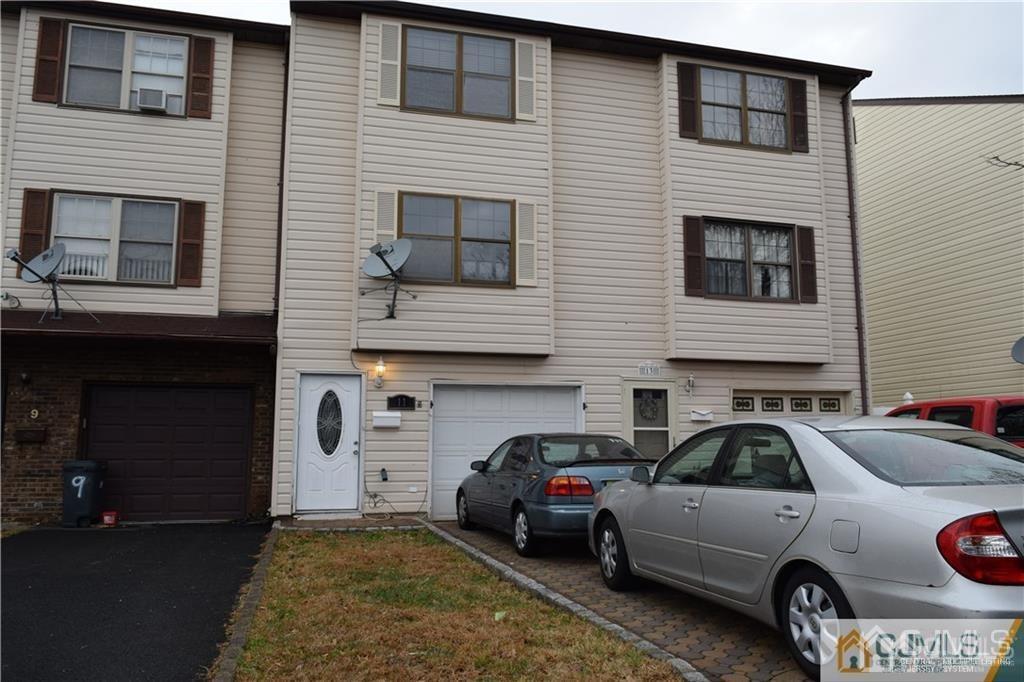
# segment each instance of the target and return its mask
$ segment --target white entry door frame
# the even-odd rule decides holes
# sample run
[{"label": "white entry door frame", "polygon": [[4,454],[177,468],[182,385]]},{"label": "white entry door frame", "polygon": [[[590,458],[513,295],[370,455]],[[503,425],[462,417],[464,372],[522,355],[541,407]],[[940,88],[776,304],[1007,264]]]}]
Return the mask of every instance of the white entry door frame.
[{"label": "white entry door frame", "polygon": [[364,395],[364,374],[351,372],[299,372],[297,377],[294,449],[294,469],[295,473],[293,507],[296,513],[358,512],[362,508]]}]

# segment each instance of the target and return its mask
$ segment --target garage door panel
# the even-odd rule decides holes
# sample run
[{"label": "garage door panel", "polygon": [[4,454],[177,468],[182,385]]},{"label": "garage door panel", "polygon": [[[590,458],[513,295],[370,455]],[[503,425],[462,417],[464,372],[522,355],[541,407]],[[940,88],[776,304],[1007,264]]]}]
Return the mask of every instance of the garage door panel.
[{"label": "garage door panel", "polygon": [[552,431],[576,431],[581,407],[578,387],[484,386],[436,386],[434,393],[434,406],[432,414],[431,514],[434,519],[455,518],[454,496],[459,484],[471,472],[470,462],[487,458],[495,448],[510,437],[525,433]]},{"label": "garage door panel", "polygon": [[[103,508],[120,510],[126,520],[147,520],[227,519],[244,517],[249,445],[251,392],[247,389],[223,387],[137,386],[95,386],[90,388],[86,457],[107,463]],[[210,409],[219,402],[225,409]]]}]

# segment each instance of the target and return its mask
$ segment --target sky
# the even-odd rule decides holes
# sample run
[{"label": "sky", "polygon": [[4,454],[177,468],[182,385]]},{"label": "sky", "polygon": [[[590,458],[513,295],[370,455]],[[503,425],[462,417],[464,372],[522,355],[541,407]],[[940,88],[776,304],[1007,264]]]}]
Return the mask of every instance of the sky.
[{"label": "sky", "polygon": [[[855,89],[854,98],[1011,94],[1024,93],[1024,0],[1000,2],[843,2],[788,3],[776,2],[454,2],[440,0],[423,3],[685,41],[873,70],[874,75]],[[276,23],[289,23],[288,0],[115,0],[123,3]]]}]

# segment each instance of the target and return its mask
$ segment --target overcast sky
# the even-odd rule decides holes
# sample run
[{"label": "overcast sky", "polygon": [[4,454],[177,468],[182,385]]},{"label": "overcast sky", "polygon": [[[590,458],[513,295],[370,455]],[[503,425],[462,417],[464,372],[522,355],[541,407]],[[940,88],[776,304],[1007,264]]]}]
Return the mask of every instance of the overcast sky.
[{"label": "overcast sky", "polygon": [[[875,74],[856,89],[855,98],[1024,93],[1024,1],[1014,0],[1005,2],[833,2],[801,3],[746,2],[458,2],[440,1],[424,3],[672,39],[870,69]],[[288,0],[132,0],[132,4],[270,22],[289,23]]]}]

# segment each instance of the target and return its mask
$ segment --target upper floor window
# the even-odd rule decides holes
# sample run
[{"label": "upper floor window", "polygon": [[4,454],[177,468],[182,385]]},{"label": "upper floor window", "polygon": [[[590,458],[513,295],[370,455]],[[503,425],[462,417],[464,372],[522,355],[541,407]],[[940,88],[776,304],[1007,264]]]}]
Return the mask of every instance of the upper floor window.
[{"label": "upper floor window", "polygon": [[54,198],[52,242],[65,244],[66,254],[60,273],[66,277],[102,281],[161,284],[171,284],[174,280],[174,263],[178,217],[178,202],[169,201],[58,193]]},{"label": "upper floor window", "polygon": [[188,48],[188,37],[72,24],[70,28],[64,98],[65,103],[133,110],[153,110],[175,115],[185,115],[186,72]]},{"label": "upper floor window", "polygon": [[466,284],[512,284],[513,231],[512,201],[506,201],[420,194],[400,193],[399,198],[399,235],[414,242],[412,254],[403,269],[403,275],[409,279],[427,282]]},{"label": "upper floor window", "polygon": [[404,65],[402,103],[405,108],[491,118],[508,119],[513,118],[513,53],[514,41],[508,39],[405,26],[404,47]]},{"label": "upper floor window", "polygon": [[785,78],[696,65],[678,62],[678,71],[680,136],[702,140],[760,148],[804,152],[809,152],[806,81],[798,78]]}]

